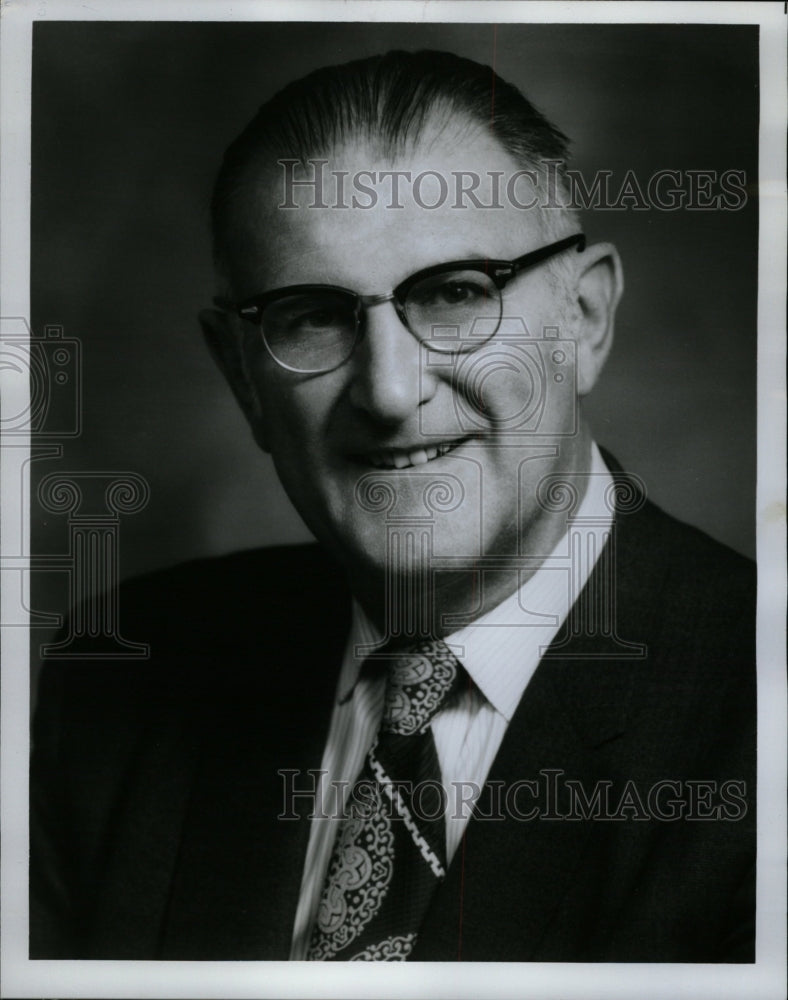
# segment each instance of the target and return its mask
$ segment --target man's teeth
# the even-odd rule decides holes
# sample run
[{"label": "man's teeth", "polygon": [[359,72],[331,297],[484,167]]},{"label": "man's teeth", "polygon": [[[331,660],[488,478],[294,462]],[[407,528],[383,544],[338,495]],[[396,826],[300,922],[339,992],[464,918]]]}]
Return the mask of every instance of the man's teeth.
[{"label": "man's teeth", "polygon": [[379,468],[390,468],[403,469],[408,467],[422,465],[452,450],[462,443],[460,440],[435,446],[429,446],[408,451],[396,451],[388,450],[375,453],[369,457],[371,464]]}]

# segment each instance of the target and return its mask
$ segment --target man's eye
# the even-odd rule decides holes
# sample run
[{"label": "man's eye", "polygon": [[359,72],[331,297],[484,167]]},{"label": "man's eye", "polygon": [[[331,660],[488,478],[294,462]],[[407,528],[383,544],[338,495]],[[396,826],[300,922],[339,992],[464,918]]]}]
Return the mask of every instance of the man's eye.
[{"label": "man's eye", "polygon": [[468,305],[482,302],[490,296],[484,284],[470,278],[454,278],[427,284],[416,289],[411,296],[420,307],[435,307],[461,305]]},{"label": "man's eye", "polygon": [[297,318],[297,324],[303,327],[318,329],[327,327],[336,323],[338,319],[337,310],[323,309],[319,309],[303,314]]},{"label": "man's eye", "polygon": [[304,334],[325,332],[331,330],[344,329],[348,324],[352,325],[352,316],[348,315],[347,311],[339,308],[323,306],[318,308],[294,311],[288,316],[286,326],[289,331],[294,334]]},{"label": "man's eye", "polygon": [[479,286],[473,283],[466,281],[454,281],[443,284],[438,290],[438,301],[444,301],[449,304],[461,303],[478,299],[483,296],[483,289]]}]

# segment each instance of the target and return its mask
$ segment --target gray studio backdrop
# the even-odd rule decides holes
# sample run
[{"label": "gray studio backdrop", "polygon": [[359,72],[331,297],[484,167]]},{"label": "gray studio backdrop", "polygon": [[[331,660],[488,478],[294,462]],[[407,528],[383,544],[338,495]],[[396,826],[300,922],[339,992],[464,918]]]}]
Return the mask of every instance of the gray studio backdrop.
[{"label": "gray studio backdrop", "polygon": [[[619,182],[630,168],[643,181],[661,169],[746,171],[749,200],[739,211],[589,211],[583,224],[592,239],[613,239],[624,259],[627,287],[618,318],[616,348],[588,409],[597,439],[647,482],[651,497],[663,507],[744,553],[754,552],[758,113],[757,28],[689,26],[330,24],[38,23],[34,32],[32,168],[32,329],[40,336],[49,324],[80,344],[81,358],[80,435],[62,438],[62,456],[33,461],[33,552],[45,557],[68,553],[68,516],[40,507],[34,491],[42,478],[56,472],[135,472],[150,485],[147,506],[118,520],[120,574],[124,577],[194,557],[309,537],[278,485],[269,458],[260,454],[202,343],[195,315],[213,296],[207,217],[210,189],[223,149],[263,101],[286,82],[321,64],[344,61],[393,48],[445,48],[489,64],[517,85],[573,139],[575,166],[588,177],[608,169]],[[68,571],[54,565],[33,574],[33,610],[59,612],[68,602]],[[48,637],[51,629],[35,629],[34,642]],[[73,405],[59,396],[52,407]]]}]

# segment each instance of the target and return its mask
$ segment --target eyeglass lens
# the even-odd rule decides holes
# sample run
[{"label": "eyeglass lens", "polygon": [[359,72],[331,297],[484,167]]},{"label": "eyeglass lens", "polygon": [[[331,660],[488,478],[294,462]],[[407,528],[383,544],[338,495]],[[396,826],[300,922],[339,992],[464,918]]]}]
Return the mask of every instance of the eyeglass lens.
[{"label": "eyeglass lens", "polygon": [[[263,335],[269,351],[276,360],[291,370],[306,372],[328,371],[343,363],[353,351],[359,332],[360,310],[356,296],[334,289],[312,289],[278,299],[265,308],[262,318]],[[461,352],[473,350],[494,334],[500,321],[501,303],[500,292],[492,279],[482,272],[473,270],[457,270],[426,277],[410,286],[399,309],[410,331],[421,341],[427,341],[432,349],[447,352]]]},{"label": "eyeglass lens", "polygon": [[337,366],[349,357],[356,342],[358,323],[356,300],[352,295],[331,289],[320,290],[316,289],[278,299],[264,310],[262,318],[263,335],[270,352],[275,359],[287,367],[301,372],[327,371]]}]

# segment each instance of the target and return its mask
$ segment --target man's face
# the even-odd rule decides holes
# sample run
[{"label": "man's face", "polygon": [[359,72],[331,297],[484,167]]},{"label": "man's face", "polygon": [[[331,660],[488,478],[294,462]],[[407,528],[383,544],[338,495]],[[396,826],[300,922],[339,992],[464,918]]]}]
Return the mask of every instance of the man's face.
[{"label": "man's face", "polygon": [[[393,523],[431,533],[432,558],[458,557],[468,563],[481,555],[538,553],[554,539],[536,493],[539,481],[550,473],[576,468],[586,460],[587,443],[578,420],[572,330],[577,304],[543,264],[514,278],[502,293],[504,319],[496,335],[474,353],[449,357],[429,352],[401,322],[391,301],[367,307],[362,337],[349,360],[334,370],[318,375],[295,374],[278,366],[247,327],[247,361],[259,405],[252,419],[259,439],[271,453],[285,490],[311,530],[360,576],[385,570],[390,558],[386,534]],[[455,207],[454,193],[432,211],[406,196],[398,209],[382,194],[373,208],[312,208],[313,191],[295,188],[296,208],[276,209],[283,200],[282,178],[264,182],[251,220],[258,235],[233,276],[237,300],[280,287],[308,283],[332,284],[366,295],[388,293],[413,272],[446,261],[480,258],[511,260],[554,240],[541,230],[537,214],[505,203],[503,208]],[[522,167],[492,139],[470,129],[458,137],[428,132],[413,153],[385,162],[361,144],[348,143],[328,157],[328,169],[373,170],[437,171],[449,180],[457,169],[512,174]],[[410,557],[412,568],[429,556],[418,540]],[[426,184],[420,198],[427,205],[439,199]],[[558,334],[565,343],[549,343]]]}]

